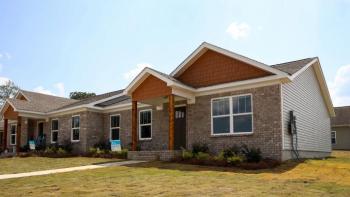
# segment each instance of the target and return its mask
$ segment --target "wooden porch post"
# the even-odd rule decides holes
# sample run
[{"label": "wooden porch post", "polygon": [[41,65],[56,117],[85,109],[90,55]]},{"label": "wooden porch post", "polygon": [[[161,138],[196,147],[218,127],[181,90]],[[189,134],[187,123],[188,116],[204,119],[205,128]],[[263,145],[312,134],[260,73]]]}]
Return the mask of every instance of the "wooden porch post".
[{"label": "wooden porch post", "polygon": [[137,113],[137,101],[132,101],[132,151],[136,151],[137,147],[137,126],[138,122]]},{"label": "wooden porch post", "polygon": [[4,151],[7,147],[8,132],[8,119],[4,119],[4,126],[3,141],[3,149]]},{"label": "wooden porch post", "polygon": [[17,126],[16,130],[17,128],[16,132],[17,136],[16,134],[16,152],[18,153],[20,152],[21,144],[21,138],[22,128],[21,130],[22,126],[21,123],[22,117],[20,116],[18,116],[17,121]]},{"label": "wooden porch post", "polygon": [[168,110],[169,114],[169,140],[168,149],[170,150],[174,150],[174,117],[175,113],[174,106],[174,95],[172,94],[168,96],[169,100],[169,106]]}]

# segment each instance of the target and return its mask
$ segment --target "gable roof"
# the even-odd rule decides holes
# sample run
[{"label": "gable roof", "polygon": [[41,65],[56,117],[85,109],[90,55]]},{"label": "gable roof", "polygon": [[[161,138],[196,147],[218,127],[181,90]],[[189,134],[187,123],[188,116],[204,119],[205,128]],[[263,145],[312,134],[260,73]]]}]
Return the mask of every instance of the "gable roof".
[{"label": "gable roof", "polygon": [[149,75],[152,75],[159,79],[163,81],[168,85],[166,86],[172,86],[184,89],[191,91],[194,91],[195,89],[179,81],[173,77],[161,72],[155,70],[148,67],[146,67],[141,71],[127,87],[124,91],[124,94],[127,95],[131,95],[131,92],[137,88]]},{"label": "gable roof", "polygon": [[268,72],[274,74],[282,76],[286,76],[286,73],[274,68],[262,63],[244,56],[238,54],[228,50],[219,47],[209,43],[205,42],[203,42],[200,46],[183,61],[183,62],[169,75],[173,77],[177,77],[180,75],[190,66],[202,55],[208,50],[211,50],[216,52],[227,56],[238,60]]},{"label": "gable roof", "polygon": [[56,109],[66,105],[72,104],[77,102],[77,100],[60,97],[39,93],[23,90],[19,90],[19,94],[21,94],[28,100],[21,100],[14,98],[7,99],[7,100],[14,109],[18,111],[37,112],[41,113],[45,113]]},{"label": "gable roof", "polygon": [[344,106],[342,107],[336,107],[334,108],[336,116],[332,118],[331,119],[331,124],[333,127],[346,126],[350,127],[350,106]]}]

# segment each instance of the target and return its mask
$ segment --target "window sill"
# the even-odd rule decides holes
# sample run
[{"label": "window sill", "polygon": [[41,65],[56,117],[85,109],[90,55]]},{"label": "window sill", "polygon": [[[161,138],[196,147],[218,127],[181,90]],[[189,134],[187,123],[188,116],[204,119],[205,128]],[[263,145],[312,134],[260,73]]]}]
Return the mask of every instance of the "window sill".
[{"label": "window sill", "polygon": [[71,140],[72,143],[76,143],[80,142],[80,140]]},{"label": "window sill", "polygon": [[233,137],[238,136],[236,137],[241,136],[249,136],[254,134],[254,132],[248,132],[250,133],[246,132],[248,133],[236,133],[220,134],[211,134],[211,137]]},{"label": "window sill", "polygon": [[139,138],[139,141],[151,141],[153,139],[151,138]]}]

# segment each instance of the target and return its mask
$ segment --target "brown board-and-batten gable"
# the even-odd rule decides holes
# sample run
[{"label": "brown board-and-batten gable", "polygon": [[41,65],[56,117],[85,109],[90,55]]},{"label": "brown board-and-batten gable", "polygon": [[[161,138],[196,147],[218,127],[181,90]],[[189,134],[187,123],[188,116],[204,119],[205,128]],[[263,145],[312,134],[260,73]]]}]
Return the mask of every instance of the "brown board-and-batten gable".
[{"label": "brown board-and-batten gable", "polygon": [[149,75],[132,93],[132,100],[136,101],[140,101],[154,98],[163,96],[167,96],[171,94],[172,91],[170,87],[167,86],[167,83],[156,77],[152,75]]},{"label": "brown board-and-batten gable", "polygon": [[180,75],[175,78],[182,82],[195,88],[197,88],[226,83],[240,81],[269,76],[274,74],[256,67],[228,56],[222,54],[212,50],[208,50],[204,53],[185,70]]}]

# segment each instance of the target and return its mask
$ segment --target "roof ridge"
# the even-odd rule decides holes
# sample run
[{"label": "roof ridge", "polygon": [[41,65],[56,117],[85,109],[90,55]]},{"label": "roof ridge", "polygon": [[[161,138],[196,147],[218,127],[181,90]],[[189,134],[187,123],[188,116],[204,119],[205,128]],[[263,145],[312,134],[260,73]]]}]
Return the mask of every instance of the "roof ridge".
[{"label": "roof ridge", "polygon": [[305,60],[310,59],[314,59],[319,57],[308,57],[310,58],[305,58],[291,61],[283,62],[284,63],[273,64],[269,65],[272,67],[284,64],[296,62]]},{"label": "roof ridge", "polygon": [[53,95],[41,93],[33,91],[26,90],[22,89],[19,89],[19,92],[25,92],[37,94],[47,96],[59,98],[63,99],[74,100],[78,101],[78,100],[65,97]]}]

